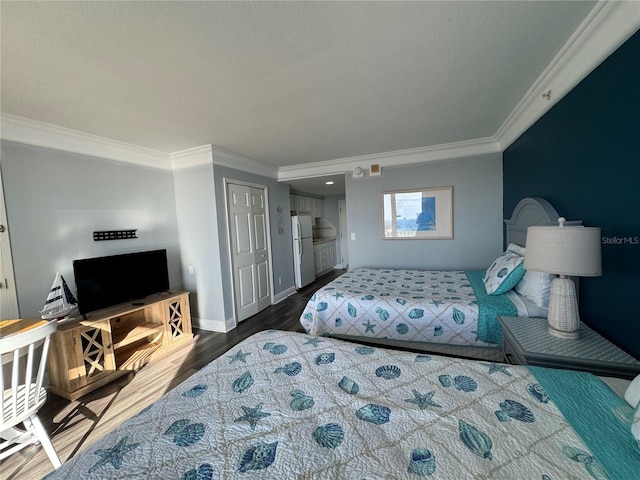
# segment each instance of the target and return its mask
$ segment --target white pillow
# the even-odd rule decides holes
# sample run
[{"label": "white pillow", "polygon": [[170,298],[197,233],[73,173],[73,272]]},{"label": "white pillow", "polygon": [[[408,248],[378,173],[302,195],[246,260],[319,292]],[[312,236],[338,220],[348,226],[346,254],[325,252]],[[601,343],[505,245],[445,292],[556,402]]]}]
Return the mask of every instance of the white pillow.
[{"label": "white pillow", "polygon": [[640,402],[640,375],[637,375],[628,386],[624,394],[624,398],[632,407],[636,407]]},{"label": "white pillow", "polygon": [[524,273],[524,268],[523,266],[524,258],[517,254],[507,251],[495,260],[486,272],[483,280],[486,290],[489,295],[496,295],[503,294],[515,287],[522,277]]},{"label": "white pillow", "polygon": [[507,251],[509,251],[517,254],[524,257],[525,255],[525,247],[523,247],[513,243],[510,243],[507,248]]},{"label": "white pillow", "polygon": [[525,297],[533,302],[539,307],[544,309],[548,308],[549,302],[551,283],[555,275],[549,274],[548,273],[526,270],[524,275],[515,288],[516,292]]},{"label": "white pillow", "polygon": [[519,294],[514,289],[506,293],[507,296],[516,307],[517,311],[517,316],[536,318],[548,318],[548,308],[544,308],[540,307],[527,298]]},{"label": "white pillow", "polygon": [[640,449],[640,375],[637,375],[628,386],[625,392],[624,398],[631,406],[635,408],[635,412],[631,424],[631,432],[637,443]]}]

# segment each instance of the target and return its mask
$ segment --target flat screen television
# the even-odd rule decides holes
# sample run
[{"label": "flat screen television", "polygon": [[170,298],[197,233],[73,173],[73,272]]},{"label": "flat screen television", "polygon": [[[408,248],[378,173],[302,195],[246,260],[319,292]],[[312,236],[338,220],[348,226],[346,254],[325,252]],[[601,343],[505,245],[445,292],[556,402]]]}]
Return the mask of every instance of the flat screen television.
[{"label": "flat screen television", "polygon": [[81,314],[85,314],[103,308],[130,301],[140,301],[146,296],[168,290],[169,282],[166,250],[157,250],[84,259],[74,260],[73,265],[77,294],[78,307]]}]

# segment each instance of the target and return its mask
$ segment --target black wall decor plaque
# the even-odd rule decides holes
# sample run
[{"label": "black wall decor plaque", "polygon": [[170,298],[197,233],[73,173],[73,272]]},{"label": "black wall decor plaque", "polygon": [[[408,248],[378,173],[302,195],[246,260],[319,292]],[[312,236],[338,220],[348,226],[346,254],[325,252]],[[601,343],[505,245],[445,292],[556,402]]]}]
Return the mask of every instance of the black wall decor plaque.
[{"label": "black wall decor plaque", "polygon": [[130,230],[122,230],[100,231],[93,231],[93,237],[94,241],[118,240],[119,239],[131,239],[138,238],[136,234],[137,229]]}]

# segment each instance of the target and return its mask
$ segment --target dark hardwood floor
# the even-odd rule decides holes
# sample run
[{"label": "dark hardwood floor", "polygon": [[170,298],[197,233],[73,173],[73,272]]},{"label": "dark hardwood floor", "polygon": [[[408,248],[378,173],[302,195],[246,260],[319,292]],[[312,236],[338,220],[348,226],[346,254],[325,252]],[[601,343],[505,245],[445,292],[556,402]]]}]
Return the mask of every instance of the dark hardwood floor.
[{"label": "dark hardwood floor", "polygon": [[[240,323],[234,330],[225,334],[194,329],[194,342],[190,345],[154,360],[137,372],[125,376],[75,401],[70,401],[49,393],[46,404],[39,412],[38,416],[47,430],[60,459],[63,463],[112,430],[118,425],[138,412],[216,358],[222,355],[242,340],[262,330],[274,329],[304,332],[298,320],[308,300],[314,291],[346,271],[337,270],[320,278],[313,283],[281,302]],[[0,479],[12,480],[41,478],[54,469],[39,444],[25,448],[0,462]]]}]

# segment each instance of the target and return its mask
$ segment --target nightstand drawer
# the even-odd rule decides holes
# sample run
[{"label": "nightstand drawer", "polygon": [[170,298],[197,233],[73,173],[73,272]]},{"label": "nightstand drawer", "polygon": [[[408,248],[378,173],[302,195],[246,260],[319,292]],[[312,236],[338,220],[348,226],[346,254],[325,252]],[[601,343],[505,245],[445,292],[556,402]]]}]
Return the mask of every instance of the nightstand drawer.
[{"label": "nightstand drawer", "polygon": [[503,343],[502,345],[503,355],[505,362],[514,365],[526,365],[527,363],[526,359],[518,349],[517,345],[514,347],[513,343],[503,334]]}]

